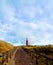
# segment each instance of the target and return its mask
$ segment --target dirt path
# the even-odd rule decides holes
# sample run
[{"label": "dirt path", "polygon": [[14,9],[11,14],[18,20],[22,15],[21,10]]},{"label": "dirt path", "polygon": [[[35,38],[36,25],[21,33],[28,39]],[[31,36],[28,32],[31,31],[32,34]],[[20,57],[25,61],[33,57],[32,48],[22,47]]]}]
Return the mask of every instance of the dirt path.
[{"label": "dirt path", "polygon": [[11,56],[11,60],[9,57],[8,62],[8,64],[6,65],[15,65],[15,61],[14,60],[16,51],[19,49],[17,48],[13,54],[13,56]]},{"label": "dirt path", "polygon": [[26,53],[21,47],[20,49],[16,51],[14,59],[15,63],[15,65],[34,65],[31,60],[30,56],[27,54]]},{"label": "dirt path", "polygon": [[22,48],[17,49],[19,48],[17,48],[13,55],[11,59],[9,57],[8,61],[9,60],[7,65],[34,65],[31,60],[29,55],[27,54],[26,53]]}]

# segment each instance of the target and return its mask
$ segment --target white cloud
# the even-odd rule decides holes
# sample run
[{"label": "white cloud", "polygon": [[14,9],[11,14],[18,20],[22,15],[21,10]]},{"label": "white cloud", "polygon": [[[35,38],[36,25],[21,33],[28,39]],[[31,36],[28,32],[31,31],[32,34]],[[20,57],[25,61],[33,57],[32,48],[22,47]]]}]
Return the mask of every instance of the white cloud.
[{"label": "white cloud", "polygon": [[12,45],[18,46],[22,46],[24,45],[20,42],[14,44]]},{"label": "white cloud", "polygon": [[36,13],[42,14],[44,11],[41,7],[40,5],[37,5],[35,8]]},{"label": "white cloud", "polygon": [[46,45],[50,43],[49,41],[51,41],[48,39],[51,39],[52,35],[51,33],[47,32],[45,34],[44,32],[42,39],[40,39],[40,43],[41,45],[45,45],[46,43]]},{"label": "white cloud", "polygon": [[53,0],[49,0],[47,3],[46,8],[46,10],[51,12],[51,11],[53,8]]},{"label": "white cloud", "polygon": [[29,22],[29,27],[31,27],[33,29],[38,29],[38,24],[31,22],[30,24]]},{"label": "white cloud", "polygon": [[22,13],[28,17],[34,18],[35,14],[35,7],[25,7],[22,12]]},{"label": "white cloud", "polygon": [[[40,44],[44,45],[45,44],[49,44],[48,41],[48,40],[51,36],[51,33],[47,33],[46,31],[47,29],[51,29],[51,25],[48,23],[46,22],[42,23],[44,22],[39,23],[31,22],[27,23],[21,20],[22,21],[18,22],[21,28],[21,29],[18,30],[17,33],[18,34],[20,38],[27,38],[25,37],[29,38],[29,44],[35,45],[35,44],[39,45],[37,44],[41,45]],[[36,29],[39,29],[43,31],[44,31],[43,36],[43,38],[38,41],[40,42],[37,41],[39,43],[36,43],[36,37],[37,39],[36,35],[34,37],[34,34],[37,34],[37,33],[32,34],[34,33],[32,31],[38,30]],[[32,30],[29,29],[30,27],[31,29]],[[28,27],[28,28],[27,29],[27,27]],[[41,35],[40,34],[40,36],[41,36]]]},{"label": "white cloud", "polygon": [[15,19],[15,15],[13,7],[8,6],[6,2],[6,0],[5,0],[2,5],[2,11],[4,15],[4,18],[9,21],[14,21]]},{"label": "white cloud", "polygon": [[46,32],[44,36],[45,39],[47,39],[51,37],[52,36],[51,33]]},{"label": "white cloud", "polygon": [[30,5],[34,5],[36,0],[20,0],[21,3],[24,4],[26,3]]},{"label": "white cloud", "polygon": [[[22,21],[20,21],[20,24],[18,21],[20,28],[19,27],[17,32],[18,33],[16,33],[18,37],[22,39],[22,38],[26,38],[24,39],[28,38],[31,42],[34,42],[36,38],[33,34],[32,32],[33,31],[29,29],[30,26],[28,25],[30,24]],[[22,24],[22,22],[23,22],[23,23]],[[27,29],[27,27],[28,27],[28,28]]]},{"label": "white cloud", "polygon": [[0,32],[5,33],[6,33],[6,31],[2,29],[0,29]]},{"label": "white cloud", "polygon": [[35,5],[37,6],[30,5],[32,6],[28,5],[30,6],[23,5],[25,6],[20,9],[21,10],[20,15],[23,15],[28,18],[33,18],[31,19],[36,18],[34,17],[38,14],[41,15],[44,11],[41,6],[42,5]]},{"label": "white cloud", "polygon": [[[35,2],[34,2],[35,0],[33,0],[30,2],[30,0],[27,0],[25,1],[23,0],[21,1],[20,6],[17,7],[16,11],[17,10],[15,14],[15,9],[13,7],[11,7],[11,5],[9,6],[9,5],[7,5],[6,0],[3,0],[2,8],[3,10],[2,10],[4,15],[4,18],[6,22],[5,22],[5,24],[2,24],[0,23],[0,33],[2,33],[3,34],[3,36],[2,35],[0,39],[4,39],[6,37],[7,40],[7,37],[9,38],[11,38],[10,40],[12,39],[13,40],[15,39],[15,37],[20,39],[29,38],[30,43],[31,42],[31,44],[33,43],[35,45],[35,43],[37,44],[36,42],[39,39],[38,43],[40,43],[41,42],[42,45],[44,41],[44,43],[48,43],[48,39],[51,37],[51,33],[45,31],[50,31],[50,30],[53,31],[53,24],[48,23],[50,22],[47,16],[48,16],[46,13],[48,12],[49,14],[50,12],[48,12],[48,10],[50,11],[52,9],[52,7],[50,8],[50,5],[48,4],[46,5],[45,9],[40,4],[38,4],[34,6],[34,4]],[[11,36],[8,35],[8,33],[9,31],[14,33],[16,34],[14,38],[13,35]],[[40,18],[38,22],[36,16],[38,17],[40,16]],[[43,34],[40,34],[40,40],[38,35],[39,35],[39,32]],[[50,15],[51,18],[53,18],[53,16],[52,15]],[[21,45],[21,42],[17,43]],[[17,18],[15,18],[15,15]],[[49,7],[47,5],[49,5]],[[44,14],[46,14],[46,16]],[[31,21],[29,22],[29,20]],[[45,19],[44,16],[45,16]],[[49,9],[47,10],[47,9]],[[18,11],[20,11],[18,12]],[[16,35],[18,35],[16,36]],[[37,37],[36,36],[37,35]],[[4,37],[2,38],[2,37]],[[42,37],[42,39],[41,38]],[[39,41],[41,41],[39,42]],[[29,1],[29,2],[28,1]],[[32,3],[33,2],[33,3]],[[45,6],[45,5],[44,5]],[[44,12],[45,12],[45,13]],[[17,13],[17,14],[16,14]],[[44,14],[43,14],[44,13]],[[18,16],[18,17],[17,17]],[[34,22],[35,21],[35,22]],[[43,33],[42,32],[43,32]],[[6,34],[7,33],[7,34]],[[0,34],[1,35],[1,34]],[[8,36],[7,36],[8,35]],[[13,38],[13,39],[12,39]],[[17,42],[17,41],[16,42]]]},{"label": "white cloud", "polygon": [[43,21],[39,23],[39,29],[42,29],[40,30],[47,32],[45,31],[49,30],[53,31],[53,27],[52,24],[47,23],[49,22],[43,22]]},{"label": "white cloud", "polygon": [[14,21],[15,19],[15,14],[12,9],[13,8],[6,7],[4,12],[5,14],[5,18],[9,21]]},{"label": "white cloud", "polygon": [[40,40],[40,45],[45,45],[49,44],[47,41],[47,39],[43,38]]},{"label": "white cloud", "polygon": [[5,40],[5,38],[4,37],[0,37],[0,40]]},{"label": "white cloud", "polygon": [[11,24],[8,23],[4,24],[0,24],[0,31],[3,32],[12,31],[14,28],[15,27]]},{"label": "white cloud", "polygon": [[24,20],[18,19],[17,23],[22,26],[25,26],[26,28],[27,22],[22,21]]},{"label": "white cloud", "polygon": [[31,45],[35,45],[36,40],[36,36],[32,35],[30,36],[29,37],[29,44]]}]

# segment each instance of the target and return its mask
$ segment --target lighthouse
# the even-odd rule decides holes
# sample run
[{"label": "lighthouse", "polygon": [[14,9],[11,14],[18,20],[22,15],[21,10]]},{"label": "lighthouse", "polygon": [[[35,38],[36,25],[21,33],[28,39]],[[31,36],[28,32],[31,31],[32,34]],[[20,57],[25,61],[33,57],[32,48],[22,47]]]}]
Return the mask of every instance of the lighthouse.
[{"label": "lighthouse", "polygon": [[28,46],[28,39],[26,39],[26,46]]}]

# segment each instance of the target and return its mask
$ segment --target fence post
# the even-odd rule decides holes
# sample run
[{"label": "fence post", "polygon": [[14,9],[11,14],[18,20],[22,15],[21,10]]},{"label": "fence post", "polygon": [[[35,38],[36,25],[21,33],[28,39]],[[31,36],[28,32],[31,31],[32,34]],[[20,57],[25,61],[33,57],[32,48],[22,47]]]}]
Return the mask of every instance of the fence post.
[{"label": "fence post", "polygon": [[6,56],[6,60],[8,63],[8,52],[7,50]]},{"label": "fence post", "polygon": [[11,57],[11,51],[10,53],[10,59]]},{"label": "fence post", "polygon": [[4,61],[4,52],[2,55],[2,60],[1,64],[3,65]]},{"label": "fence post", "polygon": [[37,52],[36,53],[36,64],[38,65],[38,61]]},{"label": "fence post", "polygon": [[48,63],[48,59],[46,57],[46,61],[45,59],[46,63],[46,65],[50,65]]}]

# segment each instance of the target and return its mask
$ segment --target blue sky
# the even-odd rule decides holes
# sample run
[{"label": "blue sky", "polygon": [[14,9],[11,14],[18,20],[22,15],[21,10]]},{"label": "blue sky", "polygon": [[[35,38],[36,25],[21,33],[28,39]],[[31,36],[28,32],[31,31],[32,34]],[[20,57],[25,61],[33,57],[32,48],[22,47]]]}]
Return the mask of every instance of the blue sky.
[{"label": "blue sky", "polygon": [[27,37],[28,38],[30,46],[31,45],[44,45],[53,44],[53,0],[0,0],[0,40],[3,40],[15,45],[25,45],[25,41]]}]

